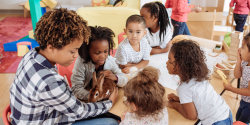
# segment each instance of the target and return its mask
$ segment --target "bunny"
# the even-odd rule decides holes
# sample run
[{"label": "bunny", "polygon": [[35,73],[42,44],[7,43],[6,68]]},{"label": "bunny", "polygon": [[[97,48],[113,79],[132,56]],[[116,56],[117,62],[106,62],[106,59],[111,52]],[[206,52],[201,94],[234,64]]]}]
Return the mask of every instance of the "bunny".
[{"label": "bunny", "polygon": [[93,83],[92,85],[92,89],[90,89],[89,94],[90,92],[88,102],[96,102],[101,100],[106,99],[112,94],[114,87],[116,87],[116,83],[112,80],[107,78],[104,78],[104,74],[99,73],[102,71],[99,71],[96,75],[96,72],[93,73],[92,78]]}]

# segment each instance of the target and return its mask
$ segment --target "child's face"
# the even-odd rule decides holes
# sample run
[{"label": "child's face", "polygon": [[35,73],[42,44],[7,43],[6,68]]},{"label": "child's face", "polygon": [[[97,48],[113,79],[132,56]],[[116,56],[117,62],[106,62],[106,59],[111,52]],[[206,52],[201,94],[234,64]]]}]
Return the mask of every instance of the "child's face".
[{"label": "child's face", "polygon": [[[166,66],[168,70],[169,74],[176,75],[177,75],[177,71],[174,70],[175,66],[175,60],[174,56],[170,50],[168,57],[168,61],[166,63],[167,66]],[[178,68],[177,66],[176,69]]]},{"label": "child's face", "polygon": [[104,64],[107,57],[108,57],[109,47],[109,42],[106,40],[102,40],[100,41],[94,41],[89,44],[91,44],[89,50],[90,56],[92,60],[95,65],[102,65]]},{"label": "child's face", "polygon": [[124,29],[125,34],[126,34],[128,39],[130,43],[137,43],[141,41],[142,37],[144,37],[146,34],[147,33],[144,26],[141,24],[136,22],[132,22],[128,24],[127,29]]},{"label": "child's face", "polygon": [[73,63],[74,61],[78,56],[78,50],[82,44],[83,42],[83,40],[81,39],[76,39],[74,40],[73,41],[73,42],[65,46],[61,49],[56,49],[50,48],[51,45],[48,46],[47,49],[52,52],[50,52],[50,56],[52,60],[49,61],[52,63],[53,66],[56,62],[57,63],[61,65],[66,67]]},{"label": "child's face", "polygon": [[249,62],[250,62],[250,53],[248,48],[247,45],[243,39],[241,50],[240,52],[242,60]]},{"label": "child's face", "polygon": [[145,19],[146,23],[146,28],[150,28],[154,26],[154,25],[158,23],[156,18],[153,17],[155,16],[151,17],[151,13],[147,10],[149,9],[144,7],[140,10],[140,15]]}]

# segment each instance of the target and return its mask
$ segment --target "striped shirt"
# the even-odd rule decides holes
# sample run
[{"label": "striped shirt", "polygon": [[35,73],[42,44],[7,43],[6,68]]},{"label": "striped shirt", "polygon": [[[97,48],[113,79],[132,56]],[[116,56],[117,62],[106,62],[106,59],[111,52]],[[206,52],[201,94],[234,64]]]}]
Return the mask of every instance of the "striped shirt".
[{"label": "striped shirt", "polygon": [[116,61],[116,63],[122,65],[126,65],[128,63],[138,63],[142,61],[140,60],[148,60],[150,59],[150,55],[151,49],[152,49],[148,43],[147,39],[143,38],[142,39],[140,42],[140,51],[137,52],[134,50],[129,42],[128,38],[125,38],[118,46],[118,48],[115,55]]},{"label": "striped shirt", "polygon": [[28,52],[22,59],[19,64],[14,81],[10,89],[10,100],[11,114],[12,124],[27,124],[25,125],[33,124],[38,125],[42,124],[47,125],[57,124],[55,125],[64,124],[69,124],[73,123],[77,120],[85,119],[87,118],[96,116],[105,113],[112,107],[112,103],[110,100],[102,102],[96,103],[83,103],[76,99],[70,88],[67,84],[63,77],[59,75],[56,68],[44,57],[38,53],[39,48],[35,48]]}]

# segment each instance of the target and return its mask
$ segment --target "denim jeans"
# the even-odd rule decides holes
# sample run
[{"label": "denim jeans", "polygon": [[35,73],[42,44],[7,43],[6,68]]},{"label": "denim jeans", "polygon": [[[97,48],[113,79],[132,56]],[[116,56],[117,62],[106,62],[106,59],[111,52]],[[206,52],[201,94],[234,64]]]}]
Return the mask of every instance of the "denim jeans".
[{"label": "denim jeans", "polygon": [[235,14],[233,15],[234,17],[234,21],[235,19],[236,26],[235,30],[238,31],[243,32],[243,28],[245,24],[248,14]]},{"label": "denim jeans", "polygon": [[233,119],[231,111],[230,110],[230,115],[227,119],[220,121],[216,121],[218,122],[211,124],[214,125],[233,125]]},{"label": "denim jeans", "polygon": [[245,101],[242,100],[241,99],[239,108],[236,114],[236,121],[240,121],[245,123],[249,123],[250,119],[250,103],[245,102]]},{"label": "denim jeans", "polygon": [[88,120],[77,121],[71,125],[119,125],[118,121],[112,118],[98,118],[96,119],[88,119],[90,120],[86,119]]},{"label": "denim jeans", "polygon": [[172,24],[174,28],[174,32],[173,33],[172,40],[175,36],[180,35],[191,35],[187,26],[186,22],[179,22],[172,19],[171,20]]}]

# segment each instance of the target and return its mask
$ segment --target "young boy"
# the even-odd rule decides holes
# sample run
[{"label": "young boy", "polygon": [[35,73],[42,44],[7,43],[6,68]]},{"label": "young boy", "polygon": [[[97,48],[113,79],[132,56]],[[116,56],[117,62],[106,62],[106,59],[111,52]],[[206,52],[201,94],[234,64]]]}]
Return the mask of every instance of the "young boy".
[{"label": "young boy", "polygon": [[[45,13],[38,22],[35,31],[35,38],[41,46],[31,50],[22,58],[19,64],[14,81],[10,89],[10,103],[12,124],[43,124],[47,125],[58,124],[69,124],[73,123],[77,120],[80,120],[99,115],[107,112],[111,108],[117,97],[117,88],[112,94],[109,99],[109,100],[97,103],[83,103],[76,99],[63,77],[58,74],[55,64],[57,63],[63,66],[69,66],[78,56],[78,48],[82,45],[83,41],[87,41],[90,35],[89,30],[87,27],[87,22],[73,11],[67,11],[67,9],[61,8],[62,9],[57,9]],[[96,121],[109,124],[110,123],[115,123],[116,121],[112,119],[90,120],[96,123]],[[83,123],[85,122],[92,123],[87,120],[85,121],[80,121]]]},{"label": "young boy", "polygon": [[127,36],[127,38],[122,41],[118,46],[118,48],[116,54],[115,53],[116,62],[120,67],[121,68],[123,73],[130,73],[130,68],[134,66],[135,67],[138,69],[140,69],[148,65],[149,62],[151,49],[152,49],[145,38],[142,38],[147,34],[146,27],[146,23],[144,19],[144,18],[139,15],[133,15],[129,17],[126,22],[126,29],[124,29],[124,32]]}]

